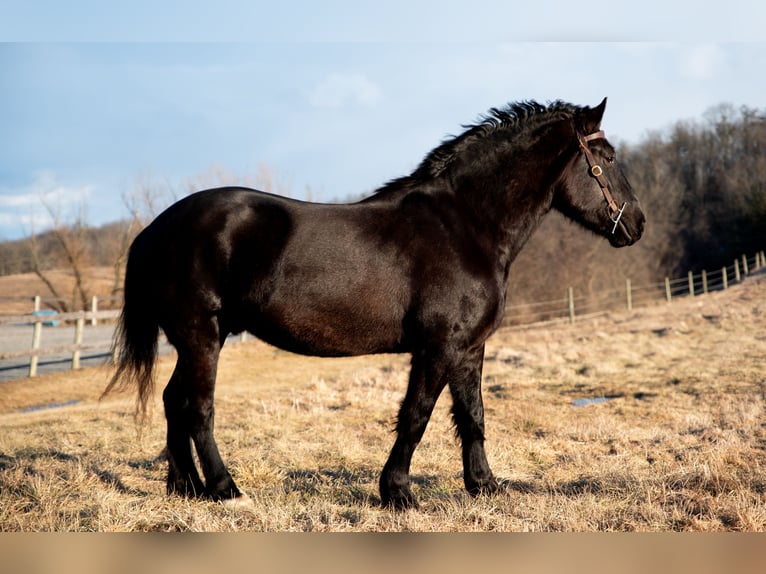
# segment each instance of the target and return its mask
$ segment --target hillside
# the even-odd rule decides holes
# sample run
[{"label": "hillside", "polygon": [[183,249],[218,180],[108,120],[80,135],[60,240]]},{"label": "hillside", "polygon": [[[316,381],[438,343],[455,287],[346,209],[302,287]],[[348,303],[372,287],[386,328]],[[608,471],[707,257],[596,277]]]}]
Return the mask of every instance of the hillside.
[{"label": "hillside", "polygon": [[[131,416],[133,397],[117,394],[97,403],[110,371],[105,367],[3,384],[0,413],[0,530],[301,530],[362,531],[437,530],[441,531],[596,530],[766,530],[766,275],[760,273],[725,291],[567,325],[500,330],[488,343],[484,377],[488,456],[495,473],[506,480],[507,491],[499,496],[472,498],[463,493],[459,449],[453,437],[447,392],[442,397],[413,462],[414,489],[423,509],[397,514],[378,508],[377,478],[393,440],[391,430],[406,384],[408,357],[391,356],[321,359],[293,356],[255,341],[225,348],[219,369],[216,430],[222,453],[239,484],[254,499],[253,511],[235,511],[216,504],[169,499],[164,494],[165,464],[156,457],[163,448],[164,427],[158,395],[153,420],[138,440]],[[159,379],[165,382],[172,368],[171,356],[160,360]]]},{"label": "hillside", "polygon": [[[35,295],[39,295],[44,299],[51,297],[50,291],[39,277],[32,272],[0,276],[0,314],[15,314],[30,313],[32,309],[32,300]],[[90,292],[100,298],[111,297],[114,281],[114,270],[108,267],[86,267],[84,275]],[[72,295],[75,284],[73,273],[65,269],[56,269],[45,272],[58,291],[68,297]],[[100,307],[105,308],[106,302]]]}]

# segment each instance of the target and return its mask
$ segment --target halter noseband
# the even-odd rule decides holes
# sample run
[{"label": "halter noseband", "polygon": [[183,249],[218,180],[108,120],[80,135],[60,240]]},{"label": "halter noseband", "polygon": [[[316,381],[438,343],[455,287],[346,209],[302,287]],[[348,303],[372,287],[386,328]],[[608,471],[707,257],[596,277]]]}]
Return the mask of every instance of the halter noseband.
[{"label": "halter noseband", "polygon": [[609,189],[608,184],[603,175],[603,169],[597,164],[595,159],[587,144],[587,142],[597,139],[604,139],[605,135],[603,129],[583,137],[578,131],[577,135],[580,147],[585,155],[591,173],[597,181],[601,189],[609,209],[609,218],[614,224],[611,233],[614,234],[619,223],[627,203],[623,203],[622,207],[618,207]]}]

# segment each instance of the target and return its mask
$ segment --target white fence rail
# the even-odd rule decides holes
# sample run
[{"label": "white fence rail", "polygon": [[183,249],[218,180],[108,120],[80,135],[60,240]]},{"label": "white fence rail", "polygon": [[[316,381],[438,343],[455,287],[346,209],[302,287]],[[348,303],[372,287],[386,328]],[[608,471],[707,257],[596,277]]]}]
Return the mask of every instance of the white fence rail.
[{"label": "white fence rail", "polygon": [[[0,360],[4,360],[16,358],[29,358],[29,377],[37,376],[39,357],[46,355],[71,353],[71,369],[80,369],[80,359],[83,351],[96,349],[103,350],[110,349],[111,341],[101,341],[89,343],[83,343],[83,332],[87,321],[91,325],[96,325],[99,320],[114,320],[119,316],[120,310],[92,311],[80,311],[67,313],[41,314],[39,310],[30,314],[0,316],[0,325],[16,324],[33,325],[32,341],[29,349],[5,352],[0,352]],[[43,331],[43,325],[61,325],[72,323],[73,331],[72,344],[42,347]],[[55,327],[59,329],[64,327]]]}]

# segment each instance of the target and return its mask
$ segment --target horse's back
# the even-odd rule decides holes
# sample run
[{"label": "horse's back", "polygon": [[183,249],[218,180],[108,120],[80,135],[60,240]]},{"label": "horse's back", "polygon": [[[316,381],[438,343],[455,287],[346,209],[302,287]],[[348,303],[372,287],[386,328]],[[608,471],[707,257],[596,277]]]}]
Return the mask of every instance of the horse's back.
[{"label": "horse's back", "polygon": [[404,264],[400,252],[384,243],[387,208],[371,205],[333,205],[306,203],[243,188],[222,188],[194,193],[169,207],[138,236],[131,251],[130,272],[152,287],[164,315],[163,327],[166,331],[189,316],[217,315],[223,330],[234,332],[246,330],[269,342],[294,351],[319,355],[344,355],[397,350],[402,346],[402,324],[411,288],[406,276],[409,266]]}]

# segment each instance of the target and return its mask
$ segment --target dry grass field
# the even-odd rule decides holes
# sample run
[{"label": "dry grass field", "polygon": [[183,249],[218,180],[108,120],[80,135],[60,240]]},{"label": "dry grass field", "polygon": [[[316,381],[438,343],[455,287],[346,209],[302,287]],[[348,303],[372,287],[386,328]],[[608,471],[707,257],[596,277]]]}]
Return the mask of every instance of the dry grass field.
[{"label": "dry grass field", "polygon": [[[31,313],[33,308],[33,297],[37,295],[41,296],[45,307],[45,299],[53,297],[50,291],[39,277],[33,273],[0,276],[0,314],[20,314]],[[113,269],[106,267],[91,267],[84,270],[85,281],[89,288],[91,293],[101,298],[110,296],[114,281]],[[71,270],[57,269],[45,273],[62,296],[69,300],[74,298],[75,279]],[[114,303],[102,301],[100,307],[105,309]]]},{"label": "dry grass field", "polygon": [[[507,481],[504,494],[472,498],[463,491],[460,455],[450,419],[448,392],[443,395],[413,461],[414,490],[422,509],[396,513],[378,507],[377,478],[393,441],[394,418],[406,385],[408,356],[320,359],[295,356],[254,341],[225,348],[218,373],[216,434],[221,451],[240,487],[254,500],[251,510],[231,509],[219,504],[166,497],[162,458],[164,423],[158,392],[152,419],[139,436],[132,417],[133,396],[113,395],[98,401],[110,373],[106,367],[4,383],[0,392],[0,531],[766,531],[766,276],[759,274],[726,291],[567,325],[501,330],[488,343],[484,380],[488,457],[495,473]],[[172,356],[160,359],[158,391],[172,369]]]}]

